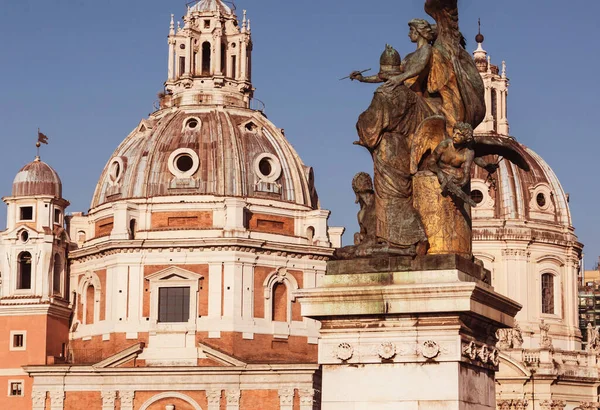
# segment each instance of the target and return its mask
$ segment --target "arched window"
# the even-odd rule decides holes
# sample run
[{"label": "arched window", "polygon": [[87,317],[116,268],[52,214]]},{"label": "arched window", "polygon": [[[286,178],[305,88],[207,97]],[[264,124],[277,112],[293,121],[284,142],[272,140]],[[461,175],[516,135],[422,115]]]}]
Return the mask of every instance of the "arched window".
[{"label": "arched window", "polygon": [[554,297],[554,275],[548,273],[542,274],[542,313],[547,314],[555,314]]},{"label": "arched window", "polygon": [[93,324],[94,320],[95,312],[94,313],[95,305],[95,291],[94,286],[90,284],[87,288],[85,298],[86,296],[85,302],[86,300],[85,307],[85,324]]},{"label": "arched window", "polygon": [[136,231],[136,221],[135,219],[131,219],[130,221],[129,228],[129,239],[131,240],[135,239]]},{"label": "arched window", "polygon": [[30,252],[21,252],[18,257],[18,266],[17,285],[17,289],[23,290],[27,289],[31,289],[32,275],[32,258]]},{"label": "arched window", "polygon": [[202,75],[205,76],[209,76],[211,73],[211,44],[208,42],[204,42],[202,45]]},{"label": "arched window", "polygon": [[63,266],[62,259],[58,253],[54,255],[53,278],[53,294],[62,294],[62,278]]},{"label": "arched window", "polygon": [[273,321],[286,322],[288,321],[287,311],[288,303],[288,295],[287,286],[283,283],[276,283],[273,287],[272,319]]}]

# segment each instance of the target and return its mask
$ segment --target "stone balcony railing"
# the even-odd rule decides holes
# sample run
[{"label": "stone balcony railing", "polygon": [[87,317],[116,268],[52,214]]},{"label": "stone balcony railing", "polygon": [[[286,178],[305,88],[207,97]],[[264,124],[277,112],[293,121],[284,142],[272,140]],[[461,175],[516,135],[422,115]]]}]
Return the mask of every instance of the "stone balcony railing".
[{"label": "stone balcony railing", "polygon": [[553,350],[548,348],[528,349],[516,349],[501,349],[503,354],[518,362],[523,363],[528,369],[532,370],[538,375],[553,375],[571,377],[596,378],[600,378],[600,352],[572,351]]}]

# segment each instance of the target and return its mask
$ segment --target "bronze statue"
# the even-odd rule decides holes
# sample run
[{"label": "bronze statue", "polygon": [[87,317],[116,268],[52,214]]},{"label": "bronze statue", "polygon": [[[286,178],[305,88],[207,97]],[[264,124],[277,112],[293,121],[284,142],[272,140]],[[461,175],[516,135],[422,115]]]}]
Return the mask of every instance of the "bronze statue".
[{"label": "bronze statue", "polygon": [[[473,139],[473,130],[483,120],[485,113],[484,89],[483,82],[471,56],[465,49],[464,38],[459,30],[457,0],[425,0],[425,11],[436,20],[436,26],[420,18],[409,21],[409,39],[416,44],[416,49],[402,60],[399,53],[387,44],[380,60],[380,72],[376,75],[366,77],[356,71],[349,75],[349,79],[367,83],[384,83],[375,91],[370,107],[359,116],[357,127],[359,140],[355,143],[369,149],[374,163],[374,206],[360,201],[359,224],[361,228],[354,245],[339,250],[336,255],[340,259],[387,253],[415,255],[428,253],[456,253],[471,259],[471,229],[470,208],[474,204],[470,197],[470,172],[473,162],[493,173],[497,167],[482,160],[479,156],[512,150],[507,144],[497,138]],[[512,158],[525,167],[521,158],[511,152]],[[489,147],[478,152],[479,145]]]}]

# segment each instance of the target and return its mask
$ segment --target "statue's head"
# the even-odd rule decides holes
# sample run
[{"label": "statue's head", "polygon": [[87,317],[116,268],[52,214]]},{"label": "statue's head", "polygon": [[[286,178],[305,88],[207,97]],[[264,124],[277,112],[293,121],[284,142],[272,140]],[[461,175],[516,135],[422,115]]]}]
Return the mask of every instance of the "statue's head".
[{"label": "statue's head", "polygon": [[410,28],[409,35],[410,40],[416,43],[420,37],[424,38],[427,42],[431,43],[436,39],[437,35],[437,29],[436,25],[432,25],[427,21],[423,19],[412,19],[408,24]]},{"label": "statue's head", "polygon": [[391,45],[386,44],[385,49],[380,58],[380,70],[379,74],[380,78],[386,80],[391,77],[401,74],[401,57],[397,50],[395,50]]},{"label": "statue's head", "polygon": [[452,139],[455,144],[463,144],[468,143],[473,141],[473,129],[471,125],[467,123],[461,122],[457,122],[453,128],[453,132]]},{"label": "statue's head", "polygon": [[364,172],[360,172],[353,177],[352,183],[352,187],[357,197],[357,202],[359,202],[359,197],[370,196],[374,195],[373,183],[370,175]]}]

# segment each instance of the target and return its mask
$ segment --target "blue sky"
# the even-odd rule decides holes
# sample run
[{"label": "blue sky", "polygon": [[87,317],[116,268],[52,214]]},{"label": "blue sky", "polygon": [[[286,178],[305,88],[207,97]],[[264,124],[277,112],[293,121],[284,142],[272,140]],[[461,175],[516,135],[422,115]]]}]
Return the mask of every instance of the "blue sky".
[{"label": "blue sky", "polygon": [[[150,113],[167,74],[167,37],[170,13],[180,17],[185,12],[185,1],[145,0],[106,0],[99,2],[80,0],[0,0],[0,67],[4,96],[0,101],[0,195],[10,195],[12,180],[17,171],[34,157],[37,127],[50,136],[50,145],[43,147],[42,158],[61,174],[65,197],[71,201],[70,211],[87,211],[98,177],[115,148],[140,121]],[[355,173],[373,169],[365,149],[354,146],[356,117],[368,106],[375,86],[337,80],[355,69],[378,68],[378,58],[387,42],[394,45],[403,56],[414,49],[407,36],[407,22],[414,17],[425,17],[422,0],[338,1],[306,0],[299,2],[276,0],[236,1],[239,16],[245,8],[252,22],[254,47],[253,68],[255,96],[265,102],[267,116],[282,129],[307,165],[314,166],[322,207],[332,210],[330,225],[348,227],[344,242],[349,243],[356,228],[356,210],[350,181]],[[481,16],[486,49],[496,64],[506,61],[511,84],[508,109],[512,135],[539,153],[553,168],[571,198],[571,209],[578,239],[585,244],[586,265],[591,268],[600,254],[599,222],[596,155],[599,151],[597,100],[600,89],[596,73],[600,63],[596,28],[600,2],[552,0],[461,0],[461,27],[471,51],[476,47],[477,18]]]}]

